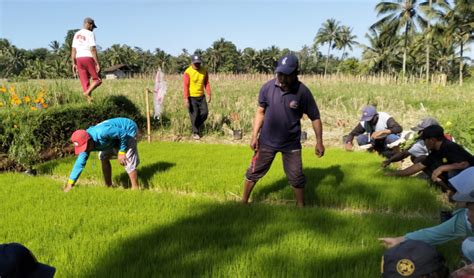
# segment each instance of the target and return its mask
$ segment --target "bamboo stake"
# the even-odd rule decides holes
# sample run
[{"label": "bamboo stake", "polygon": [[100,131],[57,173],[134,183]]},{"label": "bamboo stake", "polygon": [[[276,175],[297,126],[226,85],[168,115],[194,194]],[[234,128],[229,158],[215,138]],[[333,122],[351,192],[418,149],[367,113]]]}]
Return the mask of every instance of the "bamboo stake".
[{"label": "bamboo stake", "polygon": [[147,88],[145,91],[145,97],[146,109],[147,127],[147,139],[150,144],[151,141],[151,125],[150,116],[149,99],[148,94],[153,92]]}]

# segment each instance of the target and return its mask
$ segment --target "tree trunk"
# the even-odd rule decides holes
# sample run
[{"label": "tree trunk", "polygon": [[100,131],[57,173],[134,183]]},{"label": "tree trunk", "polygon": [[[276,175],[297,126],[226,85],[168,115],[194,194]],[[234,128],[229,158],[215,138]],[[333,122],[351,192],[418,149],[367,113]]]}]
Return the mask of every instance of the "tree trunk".
[{"label": "tree trunk", "polygon": [[431,15],[432,4],[432,0],[429,0],[429,15],[430,15],[428,19],[427,33],[426,52],[426,82],[429,83],[430,79],[430,54],[431,34],[430,29],[431,29],[430,25]]},{"label": "tree trunk", "polygon": [[404,51],[403,57],[402,72],[403,79],[405,77],[406,67],[406,61],[407,45],[408,35],[409,25],[408,23],[406,24],[405,33]]},{"label": "tree trunk", "polygon": [[328,47],[328,51],[326,59],[324,74],[324,77],[326,77],[328,64],[329,57],[331,45],[332,45],[332,40],[330,40],[329,43]]},{"label": "tree trunk", "polygon": [[461,37],[460,50],[460,59],[459,76],[459,85],[462,86],[463,84],[463,64],[464,66],[463,59],[463,42]]}]

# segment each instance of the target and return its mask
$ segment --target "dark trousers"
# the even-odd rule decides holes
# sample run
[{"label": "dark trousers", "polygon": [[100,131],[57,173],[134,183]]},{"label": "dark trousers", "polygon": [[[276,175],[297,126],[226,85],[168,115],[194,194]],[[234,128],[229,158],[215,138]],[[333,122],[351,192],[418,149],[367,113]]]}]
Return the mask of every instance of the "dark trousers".
[{"label": "dark trousers", "polygon": [[200,96],[202,97],[189,97],[189,115],[191,120],[192,130],[193,134],[199,134],[199,133],[202,128],[202,127],[208,116],[208,108],[205,96]]},{"label": "dark trousers", "polygon": [[[301,149],[290,151],[282,151],[282,157],[284,170],[289,182],[293,187],[300,188],[304,188],[306,183],[306,179],[303,173]],[[268,171],[278,151],[273,150],[264,148],[260,148],[259,150],[255,152],[252,158],[250,167],[247,170],[245,175],[247,180],[251,181],[256,182],[264,176]]]}]

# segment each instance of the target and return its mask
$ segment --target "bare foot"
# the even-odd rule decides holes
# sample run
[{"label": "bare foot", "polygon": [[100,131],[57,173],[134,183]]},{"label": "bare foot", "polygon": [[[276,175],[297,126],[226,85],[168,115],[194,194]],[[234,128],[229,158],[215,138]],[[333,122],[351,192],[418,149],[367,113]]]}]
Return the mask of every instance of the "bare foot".
[{"label": "bare foot", "polygon": [[139,190],[140,189],[139,186],[133,186],[132,185],[131,190]]}]

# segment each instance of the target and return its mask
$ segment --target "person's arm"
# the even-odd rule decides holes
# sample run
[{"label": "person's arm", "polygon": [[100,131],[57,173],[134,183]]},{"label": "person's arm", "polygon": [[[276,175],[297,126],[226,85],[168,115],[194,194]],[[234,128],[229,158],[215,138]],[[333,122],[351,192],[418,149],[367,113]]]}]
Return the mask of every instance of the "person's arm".
[{"label": "person's arm", "polygon": [[404,236],[400,236],[402,237],[394,237],[388,238],[390,237],[382,238],[378,238],[379,241],[387,248],[391,248],[397,245],[406,240]]},{"label": "person's arm", "polygon": [[76,75],[77,71],[77,65],[76,56],[77,52],[75,47],[72,47],[71,54],[72,70],[74,75]]},{"label": "person's arm", "polygon": [[185,72],[183,76],[183,96],[184,102],[186,107],[189,108],[189,98],[190,94],[189,92],[190,78],[189,74]]},{"label": "person's arm", "polygon": [[402,160],[411,155],[410,154],[408,151],[409,150],[404,150],[404,151],[396,153],[388,159],[383,161],[382,164],[383,167],[387,167],[389,165],[393,162],[397,162]]},{"label": "person's arm", "polygon": [[255,151],[258,150],[259,146],[258,139],[259,133],[264,121],[265,109],[264,107],[258,106],[257,110],[254,117],[253,123],[252,136],[250,144],[250,148]]},{"label": "person's arm", "polygon": [[402,128],[400,124],[398,124],[391,116],[387,121],[387,129],[377,131],[373,132],[371,136],[373,139],[377,139],[382,138],[388,135],[393,134],[398,134],[402,132]]},{"label": "person's arm", "polygon": [[323,132],[322,123],[320,119],[317,119],[312,121],[312,126],[316,136],[316,141],[315,154],[319,157],[320,157],[324,156],[325,148],[323,142]]},{"label": "person's arm", "polygon": [[352,151],[353,147],[353,141],[354,137],[364,133],[365,131],[365,129],[359,122],[356,127],[346,136],[346,139],[344,143],[345,145],[345,149],[348,151]]},{"label": "person's arm", "polygon": [[207,72],[206,73],[204,81],[204,84],[207,96],[207,100],[209,104],[211,101],[211,89],[210,85],[209,76]]},{"label": "person's arm", "polygon": [[439,225],[428,228],[418,230],[414,232],[408,233],[404,236],[389,238],[384,237],[379,239],[385,246],[389,248],[394,246],[406,240],[419,240],[427,243],[431,245],[438,245],[451,240],[461,237],[465,237],[468,233],[467,229],[466,214],[467,209],[461,209],[456,211],[450,219],[446,221]]},{"label": "person's arm", "polygon": [[426,168],[422,163],[416,163],[404,169],[395,171],[393,172],[388,172],[384,175],[391,176],[409,176],[419,172]]},{"label": "person's arm", "polygon": [[452,217],[448,220],[436,226],[419,230],[414,232],[408,233],[404,236],[408,240],[420,240],[432,245],[438,245],[457,238],[464,237],[468,234],[467,227],[466,217],[467,209],[461,209],[456,211]]},{"label": "person's arm", "polygon": [[461,161],[463,162],[449,164],[443,165],[435,169],[432,174],[431,179],[436,182],[442,180],[438,177],[444,172],[448,172],[454,170],[462,170],[470,166],[469,162],[467,161]]},{"label": "person's arm", "polygon": [[78,156],[71,172],[68,180],[67,184],[71,186],[71,187],[74,186],[82,172],[85,167],[87,161],[89,156],[89,152],[83,152],[78,155]]},{"label": "person's arm", "polygon": [[92,57],[95,63],[97,73],[101,72],[100,71],[100,68],[97,52],[96,46],[92,46],[91,49]]}]

